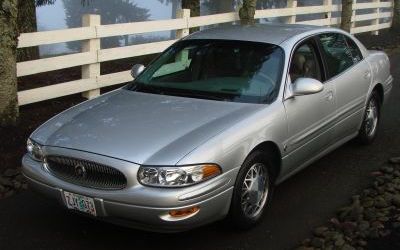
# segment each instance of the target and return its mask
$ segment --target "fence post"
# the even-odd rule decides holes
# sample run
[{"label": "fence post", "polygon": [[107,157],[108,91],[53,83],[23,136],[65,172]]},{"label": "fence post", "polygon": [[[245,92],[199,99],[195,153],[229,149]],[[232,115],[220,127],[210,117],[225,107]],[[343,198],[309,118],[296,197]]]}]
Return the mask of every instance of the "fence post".
[{"label": "fence post", "polygon": [[176,32],[176,39],[180,39],[188,35],[189,35],[189,23],[190,13],[190,9],[178,9],[176,13],[176,18],[182,18],[184,19],[186,23],[186,27],[182,29],[178,29]]},{"label": "fence post", "polygon": [[287,23],[294,24],[296,23],[296,17],[295,10],[297,6],[297,0],[288,0],[287,2],[287,6],[288,8],[292,8],[293,12],[292,12],[293,14],[292,15],[288,17],[287,22]]},{"label": "fence post", "polygon": [[332,24],[332,0],[324,0],[323,3],[323,4],[327,9],[328,7],[328,12],[327,10],[326,15],[325,17],[327,21],[328,26],[331,26]]},{"label": "fence post", "polygon": [[[372,23],[376,28],[376,30],[372,31],[371,34],[374,35],[379,35],[379,23],[380,13],[380,9],[378,6],[375,11],[375,12],[377,16],[377,18],[372,21]],[[380,0],[373,0],[374,3],[380,3]]]},{"label": "fence post", "polygon": [[[100,74],[100,62],[95,63],[81,66],[82,79],[89,79],[87,78],[96,79]],[[82,52],[89,52],[96,53],[96,58],[99,49],[100,50],[100,38],[93,38],[95,39],[86,40],[82,42]],[[82,27],[91,26],[97,26],[101,24],[101,15],[86,14],[82,16]],[[100,95],[100,89],[96,89],[88,91],[82,93],[82,96],[88,99],[94,98]]]}]

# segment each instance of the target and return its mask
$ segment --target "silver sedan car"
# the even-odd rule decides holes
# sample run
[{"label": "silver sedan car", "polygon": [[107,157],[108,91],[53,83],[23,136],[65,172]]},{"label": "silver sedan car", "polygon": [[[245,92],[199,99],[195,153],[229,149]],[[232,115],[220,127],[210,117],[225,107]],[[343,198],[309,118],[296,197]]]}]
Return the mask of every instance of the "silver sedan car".
[{"label": "silver sedan car", "polygon": [[381,108],[389,94],[393,83],[388,56],[380,51],[368,50],[354,37],[339,29],[299,25],[273,24],[261,24],[252,26],[233,25],[197,32],[177,42],[167,49],[147,67],[136,65],[132,68],[133,82],[121,88],[80,104],[52,118],[32,133],[27,143],[28,152],[23,158],[23,172],[34,189],[57,200],[66,208],[91,217],[146,230],[169,232],[186,230],[227,217],[239,228],[249,228],[257,223],[269,206],[273,188],[311,163],[353,138],[364,144],[372,143],[377,134]]}]

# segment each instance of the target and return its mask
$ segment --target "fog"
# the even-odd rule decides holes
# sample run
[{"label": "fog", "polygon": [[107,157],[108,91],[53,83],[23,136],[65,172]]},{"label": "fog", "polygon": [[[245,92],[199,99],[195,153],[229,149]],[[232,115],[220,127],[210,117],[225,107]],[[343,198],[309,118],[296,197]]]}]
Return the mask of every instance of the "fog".
[{"label": "fog", "polygon": [[[42,31],[80,27],[82,15],[86,13],[101,14],[101,24],[109,24],[153,20],[157,20],[174,18],[177,10],[181,4],[181,0],[91,0],[90,3],[83,6],[81,0],[58,0],[52,5],[37,7],[37,13],[38,30]],[[156,32],[116,37],[101,39],[101,48],[108,48],[157,41],[167,40],[175,37],[175,31],[168,31],[164,32]],[[237,11],[241,3],[241,0],[201,0],[201,15],[206,15],[233,11]],[[80,42],[71,42],[51,45],[40,46],[40,56],[44,57],[72,53],[80,51]],[[282,8],[286,6],[287,0],[258,0],[257,5],[257,9],[277,8]],[[298,0],[298,6],[317,5],[321,5],[323,0]],[[315,18],[323,18],[322,14],[306,15],[298,16],[296,20],[305,20]],[[272,21],[273,22],[282,22],[286,18],[273,18],[260,20],[260,22]]]}]

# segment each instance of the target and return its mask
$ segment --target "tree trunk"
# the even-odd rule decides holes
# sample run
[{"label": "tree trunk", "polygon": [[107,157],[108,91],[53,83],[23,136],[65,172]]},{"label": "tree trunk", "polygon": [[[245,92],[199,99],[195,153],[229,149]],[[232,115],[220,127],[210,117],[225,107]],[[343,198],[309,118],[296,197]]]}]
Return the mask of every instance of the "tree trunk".
[{"label": "tree trunk", "polygon": [[351,26],[352,8],[353,0],[342,0],[342,4],[341,21],[341,29],[346,30],[344,31],[350,32]]},{"label": "tree trunk", "polygon": [[255,23],[255,19],[254,19],[257,1],[258,0],[245,0],[243,1],[243,5],[240,9],[239,12],[239,16],[242,24],[248,25],[253,24]]},{"label": "tree trunk", "polygon": [[0,78],[0,126],[15,125],[17,120],[18,114],[17,89],[16,62],[16,53],[18,33],[17,28],[17,16],[18,12],[17,5],[17,0],[0,0]]},{"label": "tree trunk", "polygon": [[[171,3],[172,1],[171,19],[177,18],[176,17],[176,13],[178,8],[178,0],[172,0]],[[175,39],[176,35],[176,31],[175,30],[171,30],[170,33],[170,40]]]},{"label": "tree trunk", "polygon": [[[182,5],[182,9],[190,9],[190,15],[191,17],[200,16],[200,0],[182,0],[181,7]],[[199,30],[199,28],[195,27],[197,28],[190,28],[190,33],[192,33]]]},{"label": "tree trunk", "polygon": [[393,14],[392,25],[391,30],[396,32],[400,32],[400,0],[394,0],[394,5]]},{"label": "tree trunk", "polygon": [[190,9],[191,11],[191,15],[192,17],[196,16],[200,16],[200,0],[182,0],[182,9]]},{"label": "tree trunk", "polygon": [[[36,11],[35,0],[18,0],[18,27],[19,33],[37,32],[36,15]],[[39,52],[38,47],[27,47],[29,48],[17,49],[17,61],[23,61],[34,60],[39,58]]]}]

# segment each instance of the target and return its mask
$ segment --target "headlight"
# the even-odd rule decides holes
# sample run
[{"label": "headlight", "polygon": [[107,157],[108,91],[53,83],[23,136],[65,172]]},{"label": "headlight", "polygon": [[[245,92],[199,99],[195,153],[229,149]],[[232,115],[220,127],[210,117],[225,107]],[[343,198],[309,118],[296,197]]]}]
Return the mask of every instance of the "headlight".
[{"label": "headlight", "polygon": [[192,185],[206,180],[221,174],[221,169],[218,165],[212,164],[201,164],[203,165],[185,166],[173,166],[169,167],[143,166],[140,167],[138,173],[138,179],[141,184],[150,186],[167,187],[178,187]]},{"label": "headlight", "polygon": [[30,139],[28,139],[27,142],[27,150],[30,155],[34,160],[39,161],[43,161],[44,156],[40,145],[36,143]]}]

